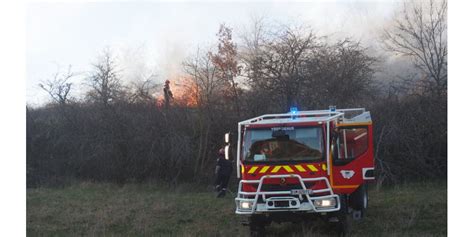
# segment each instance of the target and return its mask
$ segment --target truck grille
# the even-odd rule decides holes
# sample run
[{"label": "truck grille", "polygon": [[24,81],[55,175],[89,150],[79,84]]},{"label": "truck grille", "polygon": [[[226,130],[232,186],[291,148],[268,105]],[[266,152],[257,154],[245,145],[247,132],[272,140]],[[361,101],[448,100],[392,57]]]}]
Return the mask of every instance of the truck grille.
[{"label": "truck grille", "polygon": [[289,207],[289,201],[285,200],[286,201],[274,201],[275,208],[276,207]]},{"label": "truck grille", "polygon": [[[263,184],[262,187],[261,191],[286,191],[294,189],[302,189],[301,185],[299,184],[283,184],[285,185],[277,184]],[[314,182],[305,182],[305,186],[309,189],[314,185]],[[252,186],[256,189],[258,188],[258,184],[253,184]]]}]

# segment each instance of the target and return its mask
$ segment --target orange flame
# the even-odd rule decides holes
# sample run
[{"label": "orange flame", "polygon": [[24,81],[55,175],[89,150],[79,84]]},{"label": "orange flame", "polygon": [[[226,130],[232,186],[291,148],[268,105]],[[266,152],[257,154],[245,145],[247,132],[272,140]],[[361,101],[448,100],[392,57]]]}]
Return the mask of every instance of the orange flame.
[{"label": "orange flame", "polygon": [[[173,105],[185,107],[194,108],[198,106],[199,90],[197,84],[193,81],[191,77],[185,76],[176,76],[170,79],[170,88],[173,94],[173,99],[170,104]],[[164,95],[160,94],[157,99],[157,103],[158,107],[164,107]]]}]

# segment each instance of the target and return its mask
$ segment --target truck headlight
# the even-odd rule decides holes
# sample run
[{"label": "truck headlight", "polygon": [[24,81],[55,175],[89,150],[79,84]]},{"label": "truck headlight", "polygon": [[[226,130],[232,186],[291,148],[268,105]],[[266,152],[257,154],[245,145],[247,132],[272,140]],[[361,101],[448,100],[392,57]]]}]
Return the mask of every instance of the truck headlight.
[{"label": "truck headlight", "polygon": [[251,209],[252,207],[252,202],[246,201],[241,201],[240,204],[240,208],[243,209]]},{"label": "truck headlight", "polygon": [[314,205],[317,207],[321,208],[334,207],[336,206],[336,199],[334,198],[327,198],[323,199],[319,199],[314,201]]}]

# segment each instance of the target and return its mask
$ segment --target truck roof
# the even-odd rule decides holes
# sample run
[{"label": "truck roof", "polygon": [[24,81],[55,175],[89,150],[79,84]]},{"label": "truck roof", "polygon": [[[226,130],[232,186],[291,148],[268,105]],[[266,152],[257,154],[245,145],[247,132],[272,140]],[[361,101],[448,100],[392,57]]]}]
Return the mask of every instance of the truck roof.
[{"label": "truck roof", "polygon": [[297,111],[293,110],[287,113],[275,114],[267,114],[239,122],[239,125],[264,124],[298,123],[311,122],[326,122],[338,118],[338,123],[346,125],[364,123],[371,124],[371,116],[369,111],[365,111],[365,108],[349,108],[347,109],[337,109],[301,111]]}]

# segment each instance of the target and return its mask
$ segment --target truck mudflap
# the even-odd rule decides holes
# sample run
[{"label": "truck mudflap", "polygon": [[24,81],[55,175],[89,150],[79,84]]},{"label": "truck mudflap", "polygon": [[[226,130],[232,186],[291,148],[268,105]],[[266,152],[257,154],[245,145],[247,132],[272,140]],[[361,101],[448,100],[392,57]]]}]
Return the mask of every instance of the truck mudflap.
[{"label": "truck mudflap", "polygon": [[[340,200],[338,195],[334,193],[326,177],[307,178],[303,178],[299,175],[295,174],[289,174],[285,175],[267,175],[263,176],[258,180],[240,180],[238,188],[238,193],[235,199],[236,205],[236,214],[258,214],[274,212],[303,212],[310,213],[333,212],[340,210]],[[262,191],[262,186],[265,179],[276,179],[279,178],[297,178],[302,188],[297,190],[273,191]],[[326,188],[314,190],[306,188],[305,182],[313,182],[315,181],[322,181],[326,183]],[[258,184],[257,192],[247,192],[242,190],[243,184]],[[328,193],[330,194],[319,196],[323,193]]]}]

